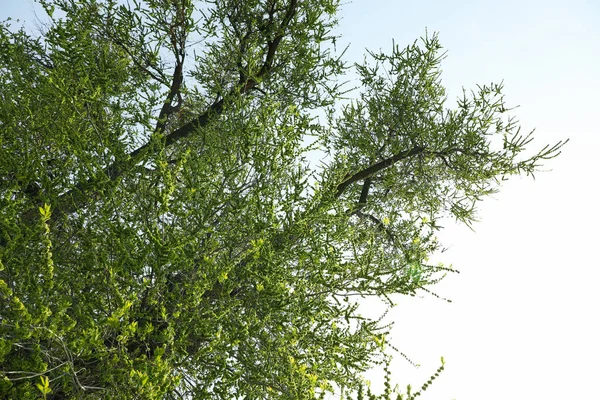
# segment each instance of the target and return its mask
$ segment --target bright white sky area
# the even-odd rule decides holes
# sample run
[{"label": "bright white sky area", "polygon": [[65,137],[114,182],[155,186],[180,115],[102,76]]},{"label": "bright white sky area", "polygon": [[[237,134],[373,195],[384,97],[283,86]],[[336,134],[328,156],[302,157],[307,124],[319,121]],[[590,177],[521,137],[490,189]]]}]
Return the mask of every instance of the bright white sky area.
[{"label": "bright white sky area", "polygon": [[600,399],[600,273],[597,255],[599,216],[600,131],[598,127],[600,82],[600,2],[578,0],[438,1],[354,1],[344,6],[340,26],[344,44],[350,43],[349,57],[360,62],[364,48],[390,50],[392,37],[400,45],[409,44],[427,31],[437,32],[449,55],[442,65],[442,77],[451,101],[465,88],[504,80],[507,104],[521,106],[514,111],[525,132],[536,128],[534,149],[570,137],[560,157],[546,163],[551,172],[536,173],[536,179],[514,178],[504,184],[501,192],[480,204],[480,222],[474,225],[475,232],[450,224],[439,236],[448,250],[439,258],[462,272],[448,277],[433,290],[454,302],[447,303],[426,295],[422,298],[401,298],[389,317],[396,322],[392,343],[421,366],[418,370],[397,356],[392,369],[396,382],[419,386],[438,368],[440,355],[446,358],[446,369],[421,399],[493,400],[570,399]]},{"label": "bright white sky area", "polygon": [[[600,2],[589,0],[554,1],[550,0],[465,1],[429,0],[356,0],[343,6],[340,18],[341,47],[350,44],[347,56],[349,61],[361,61],[366,48],[390,51],[393,39],[403,47],[428,32],[437,32],[449,55],[442,65],[442,78],[449,94],[449,107],[464,88],[475,89],[477,84],[504,81],[507,103],[521,106],[514,111],[525,132],[537,128],[532,150],[570,137],[561,156],[545,165],[553,171],[537,173],[536,178],[514,178],[505,183],[500,193],[483,201],[474,231],[450,223],[439,236],[447,251],[438,259],[461,270],[431,289],[454,302],[448,303],[427,295],[420,298],[401,298],[388,316],[396,322],[391,343],[422,366],[417,370],[398,355],[392,365],[393,379],[397,384],[419,386],[438,368],[440,355],[446,359],[446,369],[421,398],[469,400],[600,399],[600,262],[597,256],[599,216],[600,130],[596,122],[600,114]],[[0,0],[0,18],[31,15],[32,0]],[[381,383],[378,374],[369,375],[375,388]]]}]

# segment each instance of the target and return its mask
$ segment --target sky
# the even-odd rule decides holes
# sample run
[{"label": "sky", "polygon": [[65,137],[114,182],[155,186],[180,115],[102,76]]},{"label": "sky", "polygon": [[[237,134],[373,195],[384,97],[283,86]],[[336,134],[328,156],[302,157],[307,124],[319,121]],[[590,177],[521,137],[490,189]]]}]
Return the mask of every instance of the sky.
[{"label": "sky", "polygon": [[[570,138],[559,158],[549,161],[535,179],[517,177],[505,182],[500,192],[481,203],[474,231],[450,221],[438,237],[448,250],[437,258],[459,270],[432,289],[453,302],[448,303],[426,294],[416,298],[401,297],[387,316],[395,322],[391,343],[421,366],[415,369],[399,355],[392,363],[392,382],[419,386],[438,368],[440,356],[446,359],[446,369],[420,399],[472,400],[587,399],[600,398],[600,317],[600,262],[597,257],[599,216],[597,208],[600,165],[600,132],[595,120],[600,104],[600,4],[596,1],[509,0],[505,1],[428,0],[410,1],[356,0],[344,3],[340,15],[340,48],[348,44],[347,60],[361,62],[365,49],[390,51],[393,40],[403,47],[428,32],[437,32],[448,54],[442,65],[442,79],[448,91],[449,105],[464,89],[476,89],[476,85],[504,81],[507,103],[519,107],[512,112],[520,120],[524,133],[536,129],[532,150]],[[32,0],[1,0],[0,18],[31,15]],[[367,375],[375,388],[381,385],[381,375],[376,372]],[[382,310],[370,307],[374,317]]]},{"label": "sky", "polygon": [[[445,370],[421,399],[494,400],[548,399],[600,399],[600,347],[599,340],[600,274],[596,248],[598,244],[598,188],[600,133],[597,125],[600,85],[600,3],[593,1],[406,1],[356,0],[343,6],[340,23],[341,45],[349,44],[348,58],[362,60],[365,48],[390,51],[393,38],[397,44],[408,45],[427,32],[437,32],[448,56],[442,65],[442,79],[448,90],[449,104],[465,89],[476,89],[476,85],[504,81],[507,104],[520,106],[513,113],[520,120],[524,133],[536,129],[532,148],[570,138],[559,158],[549,161],[536,178],[513,178],[504,184],[500,192],[479,205],[479,220],[473,231],[450,222],[438,237],[448,250],[437,258],[459,270],[432,289],[439,295],[453,300],[451,304],[426,295],[421,298],[400,298],[388,318],[395,321],[391,342],[421,367],[416,369],[399,356],[392,363],[393,382],[420,386],[438,368],[440,355],[446,359]],[[376,388],[381,381],[379,373],[368,375]]]}]

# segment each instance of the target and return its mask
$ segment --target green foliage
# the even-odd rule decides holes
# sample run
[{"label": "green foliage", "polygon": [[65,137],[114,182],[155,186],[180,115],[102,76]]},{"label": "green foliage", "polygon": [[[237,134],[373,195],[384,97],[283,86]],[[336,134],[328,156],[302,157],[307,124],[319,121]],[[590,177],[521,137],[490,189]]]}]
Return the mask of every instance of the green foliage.
[{"label": "green foliage", "polygon": [[391,382],[391,375],[389,358],[386,358],[384,362],[384,392],[378,395],[373,392],[370,385],[370,382],[364,382],[359,385],[358,389],[345,397],[344,397],[343,393],[341,399],[352,400],[407,400],[414,400],[421,395],[428,388],[444,369],[445,362],[443,356],[441,359],[441,365],[431,377],[422,385],[420,389],[415,392],[412,391],[411,385],[407,385],[405,393],[402,393],[398,386],[392,387]]},{"label": "green foliage", "polygon": [[[364,386],[362,372],[387,360],[384,346],[390,325],[359,315],[358,300],[375,295],[393,304],[390,296],[424,291],[453,269],[428,263],[428,256],[440,248],[435,236],[441,218],[450,214],[468,224],[475,219],[475,203],[496,190],[500,181],[513,174],[533,174],[541,161],[558,155],[561,143],[524,156],[532,136],[521,134],[516,120],[508,116],[501,85],[485,85],[459,99],[456,109],[446,108],[439,67],[443,55],[436,35],[402,49],[395,45],[390,55],[371,53],[364,64],[355,66],[363,82],[354,101],[340,107],[343,91],[335,81],[348,68],[332,52],[337,0],[161,1],[40,0],[51,20],[39,36],[0,24],[0,392],[4,398],[119,398],[304,399],[322,397],[336,388],[359,398],[375,398]],[[324,158],[320,167],[308,161],[315,152]],[[387,380],[384,398],[395,394]]]}]

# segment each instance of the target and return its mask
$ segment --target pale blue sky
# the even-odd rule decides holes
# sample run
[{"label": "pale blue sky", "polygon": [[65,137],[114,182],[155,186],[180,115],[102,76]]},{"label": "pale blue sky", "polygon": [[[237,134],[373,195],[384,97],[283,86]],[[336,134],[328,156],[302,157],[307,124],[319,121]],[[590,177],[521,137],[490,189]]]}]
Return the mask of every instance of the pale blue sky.
[{"label": "pale blue sky", "polygon": [[[451,305],[431,297],[402,299],[390,315],[396,322],[393,344],[423,366],[415,370],[399,357],[393,364],[394,380],[400,383],[421,384],[438,367],[440,355],[447,359],[446,370],[421,399],[473,400],[588,399],[600,398],[600,353],[598,319],[600,303],[600,263],[596,255],[600,218],[597,212],[600,134],[596,121],[600,104],[600,3],[593,1],[410,1],[356,0],[343,6],[338,32],[344,36],[339,43],[351,45],[347,55],[351,61],[361,61],[364,48],[390,50],[393,37],[400,46],[411,43],[426,31],[437,32],[449,55],[441,67],[450,99],[475,85],[504,80],[508,104],[521,106],[515,111],[525,131],[537,128],[535,146],[571,138],[561,157],[548,163],[553,172],[537,174],[537,180],[515,178],[504,185],[502,192],[481,204],[480,222],[474,226],[476,232],[451,225],[439,236],[448,248],[440,260],[454,265],[462,274],[449,277],[435,289],[441,295],[453,299]],[[0,18],[30,14],[31,0],[0,0]],[[369,376],[377,386],[377,374]]]}]

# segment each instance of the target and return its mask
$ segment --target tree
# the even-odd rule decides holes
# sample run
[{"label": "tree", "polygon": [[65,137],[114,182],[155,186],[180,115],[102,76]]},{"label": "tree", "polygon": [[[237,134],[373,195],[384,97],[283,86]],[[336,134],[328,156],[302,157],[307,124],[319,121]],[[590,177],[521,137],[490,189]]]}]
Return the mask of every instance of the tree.
[{"label": "tree", "polygon": [[360,296],[378,296],[391,303],[391,295],[423,292],[453,269],[427,263],[427,257],[440,248],[435,238],[441,217],[452,216],[467,224],[473,221],[476,202],[497,190],[500,181],[513,174],[533,174],[542,161],[558,155],[562,142],[528,156],[523,152],[533,137],[521,134],[516,120],[509,116],[500,85],[482,86],[460,99],[456,108],[446,108],[439,66],[443,56],[437,36],[428,36],[403,49],[395,45],[390,54],[369,53],[363,64],[354,66],[362,80],[354,100],[344,101],[346,90],[335,81],[348,68],[334,52],[337,0],[211,0],[151,0],[127,2],[112,0],[40,0],[51,20],[37,36],[4,22],[0,29],[0,284],[0,393],[13,398],[261,398],[315,398],[335,388],[359,390],[362,372],[385,359],[383,343],[390,327],[358,314]]}]

